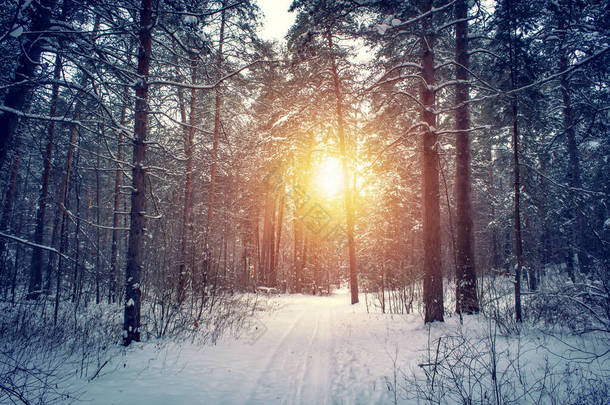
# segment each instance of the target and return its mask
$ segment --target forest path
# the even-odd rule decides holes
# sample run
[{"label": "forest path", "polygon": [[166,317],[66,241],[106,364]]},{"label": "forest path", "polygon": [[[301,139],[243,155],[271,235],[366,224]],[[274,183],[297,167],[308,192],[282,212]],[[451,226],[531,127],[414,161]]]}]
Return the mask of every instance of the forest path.
[{"label": "forest path", "polygon": [[332,330],[333,315],[336,309],[335,300],[320,299],[311,302],[298,300],[282,303],[274,315],[266,317],[261,320],[268,329],[252,346],[252,350],[263,360],[259,363],[261,367],[252,372],[257,375],[255,384],[249,387],[249,397],[245,399],[245,404],[271,403],[290,404],[330,404],[330,385],[333,363],[335,336]]},{"label": "forest path", "polygon": [[384,404],[393,402],[387,387],[386,377],[391,378],[396,347],[400,347],[399,361],[403,367],[421,354],[419,350],[425,345],[427,334],[419,315],[397,316],[367,313],[365,303],[349,305],[349,291],[341,290],[329,296],[285,295],[269,298],[268,309],[257,313],[252,329],[238,337],[227,336],[212,346],[201,346],[193,344],[171,344],[158,351],[150,344],[141,345],[123,357],[113,360],[113,365],[91,383],[85,386],[81,398],[90,404],[170,405],[193,404],[302,404],[306,405],[343,404]]}]

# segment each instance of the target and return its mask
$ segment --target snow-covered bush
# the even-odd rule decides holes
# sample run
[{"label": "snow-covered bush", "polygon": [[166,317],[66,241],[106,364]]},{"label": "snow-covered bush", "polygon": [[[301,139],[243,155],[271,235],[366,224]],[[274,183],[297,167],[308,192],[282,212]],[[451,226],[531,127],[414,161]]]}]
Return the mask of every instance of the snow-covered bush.
[{"label": "snow-covered bush", "polygon": [[543,280],[540,290],[528,296],[526,314],[533,323],[540,324],[553,328],[567,328],[576,333],[601,332],[610,335],[610,274],[602,269],[597,269],[586,275],[581,275],[580,282],[573,283],[564,276],[556,274],[549,274]]},{"label": "snow-covered bush", "polygon": [[142,329],[145,333],[145,339],[160,339],[169,338],[173,340],[191,339],[203,343],[214,342],[225,333],[239,331],[247,320],[252,314],[257,302],[257,295],[241,294],[233,294],[218,291],[209,295],[202,305],[194,307],[190,305],[177,305],[171,302],[171,296],[166,300],[143,300]]},{"label": "snow-covered bush", "polygon": [[71,392],[63,383],[75,374],[88,379],[95,378],[114,353],[120,350],[116,344],[120,336],[120,320],[121,312],[116,307],[104,305],[90,306],[76,314],[76,304],[66,303],[58,313],[57,322],[54,322],[53,306],[47,301],[23,301],[14,306],[2,302],[0,312],[0,377],[0,403],[49,404],[57,402],[67,403],[79,393]]},{"label": "snow-covered bush", "polygon": [[[79,393],[72,390],[68,384],[76,378],[92,380],[103,374],[112,358],[128,350],[122,347],[123,308],[119,305],[103,303],[77,307],[77,303],[63,302],[58,313],[57,323],[54,322],[53,304],[50,300],[32,301],[23,300],[13,306],[8,303],[0,303],[0,403],[47,404],[60,403],[65,404],[78,399]],[[225,333],[237,333],[251,316],[256,306],[257,296],[245,294],[215,294],[203,307],[179,306],[164,306],[158,301],[144,300],[142,318],[143,339],[160,344],[188,339],[200,343],[214,342]]]},{"label": "snow-covered bush", "polygon": [[583,359],[576,356],[569,358],[554,355],[554,349],[564,353],[560,346],[566,343],[532,330],[516,336],[501,336],[493,319],[487,319],[488,324],[484,331],[472,327],[484,320],[480,319],[468,324],[470,329],[459,327],[454,331],[431,341],[417,368],[412,368],[409,373],[403,373],[402,382],[388,387],[397,391],[398,397],[417,403],[436,404],[546,404],[604,404],[610,392],[607,371],[608,359],[600,352],[594,359]]}]

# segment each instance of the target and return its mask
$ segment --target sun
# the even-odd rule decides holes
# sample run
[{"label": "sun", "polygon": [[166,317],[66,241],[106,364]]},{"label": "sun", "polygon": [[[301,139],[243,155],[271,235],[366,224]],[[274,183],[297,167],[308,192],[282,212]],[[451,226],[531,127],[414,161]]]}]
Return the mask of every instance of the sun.
[{"label": "sun", "polygon": [[326,156],[321,159],[319,164],[313,174],[313,182],[318,192],[323,196],[327,198],[335,198],[340,196],[343,191],[343,169],[341,160],[335,157],[330,156]]}]

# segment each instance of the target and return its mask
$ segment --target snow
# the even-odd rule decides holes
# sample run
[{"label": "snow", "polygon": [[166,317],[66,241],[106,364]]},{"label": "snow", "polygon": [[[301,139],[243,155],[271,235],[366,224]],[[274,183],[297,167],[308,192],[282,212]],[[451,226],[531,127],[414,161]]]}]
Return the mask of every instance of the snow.
[{"label": "snow", "polygon": [[188,25],[196,25],[198,21],[197,17],[192,15],[184,15],[183,18],[183,22]]},{"label": "snow", "polygon": [[[386,403],[390,398],[383,377],[392,374],[392,356],[399,345],[401,355],[413,355],[426,344],[425,328],[420,315],[409,315],[404,321],[397,315],[367,314],[364,302],[351,306],[349,302],[349,291],[342,290],[329,296],[308,296],[300,295],[280,296],[269,299],[269,309],[256,318],[252,329],[239,336],[226,336],[213,346],[202,346],[190,343],[168,344],[160,350],[153,344],[140,344],[123,356],[114,359],[96,379],[82,387],[81,399],[92,405],[132,404],[163,405],[169,403],[173,405],[202,403],[211,404],[264,404],[287,403],[301,404],[364,403]],[[404,334],[413,330],[422,331],[408,341],[405,346]]]},{"label": "snow", "polygon": [[9,35],[14,38],[18,38],[19,37],[23,34],[24,30],[22,26],[19,26],[11,32],[10,33]]},{"label": "snow", "polygon": [[589,140],[585,145],[586,148],[590,150],[596,150],[600,148],[601,146],[601,142],[597,140]]},{"label": "snow", "polygon": [[292,115],[293,114],[289,113],[281,117],[274,122],[271,127],[274,128],[284,123],[290,119]]},{"label": "snow", "polygon": [[610,228],[610,218],[607,218],[604,223],[604,228]]},{"label": "snow", "polygon": [[[349,305],[349,291],[344,289],[327,296],[279,295],[267,299],[265,308],[252,319],[247,330],[238,336],[232,335],[223,337],[214,345],[203,346],[193,342],[167,343],[162,346],[153,343],[133,344],[125,354],[115,357],[93,381],[74,380],[74,387],[80,394],[78,398],[91,405],[134,404],[158,405],[207,404],[393,404],[393,374],[399,366],[399,373],[421,372],[421,363],[429,343],[441,336],[455,335],[459,331],[466,331],[469,338],[485,338],[487,321],[481,316],[464,317],[464,327],[460,326],[458,318],[447,314],[446,322],[425,326],[421,314],[395,315],[367,312],[363,294],[359,304]],[[545,363],[547,342],[538,342],[542,335],[535,335],[521,346],[530,346],[524,363],[536,365]],[[502,340],[510,345],[521,345],[521,340]],[[561,353],[566,351],[556,343],[549,346]]]},{"label": "snow", "polygon": [[391,26],[387,24],[384,23],[382,24],[377,25],[377,31],[379,35],[385,35],[386,32]]}]

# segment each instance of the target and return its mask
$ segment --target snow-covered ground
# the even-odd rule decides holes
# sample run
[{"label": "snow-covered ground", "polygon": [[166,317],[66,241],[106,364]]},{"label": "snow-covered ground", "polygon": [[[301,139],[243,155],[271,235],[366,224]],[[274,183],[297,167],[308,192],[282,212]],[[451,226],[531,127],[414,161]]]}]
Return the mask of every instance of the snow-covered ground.
[{"label": "snow-covered ground", "polygon": [[[388,388],[388,381],[392,381],[394,359],[405,372],[410,367],[417,367],[430,340],[455,330],[458,323],[455,318],[433,326],[430,334],[419,315],[367,314],[365,304],[350,305],[347,291],[341,290],[329,296],[286,295],[270,298],[267,303],[268,310],[259,312],[250,329],[239,336],[226,336],[213,345],[203,346],[191,343],[167,344],[161,349],[150,343],[137,345],[125,354],[117,357],[91,382],[75,382],[81,391],[79,397],[89,404],[109,405],[114,404],[146,405],[217,404],[377,404],[394,403],[393,393]],[[485,324],[475,317],[466,321],[474,326]]]},{"label": "snow-covered ground", "polygon": [[[214,345],[203,346],[187,343],[166,345],[160,350],[152,344],[142,344],[113,360],[112,364],[105,367],[97,378],[83,386],[80,396],[86,403],[103,405],[118,404],[176,405],[183,404],[356,404],[386,403],[390,397],[383,378],[392,374],[392,358],[395,354],[395,347],[400,346],[400,353],[413,352],[425,345],[425,341],[411,340],[405,343],[404,338],[406,330],[426,331],[420,316],[412,315],[412,322],[398,321],[396,316],[366,313],[365,304],[350,305],[348,292],[343,290],[328,296],[289,295],[271,298],[268,303],[269,310],[260,312],[251,328],[238,337],[226,336]],[[413,336],[426,336],[425,332]]]}]

